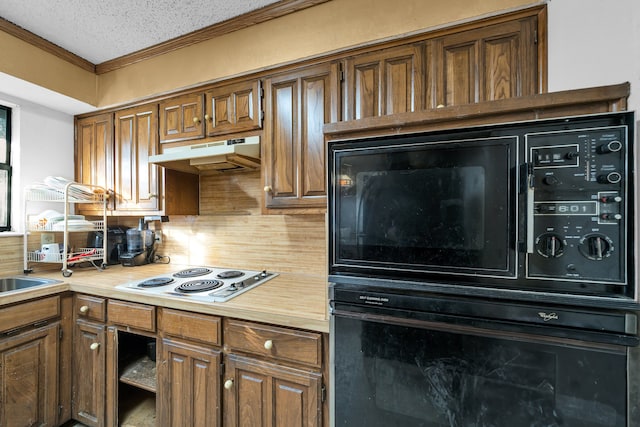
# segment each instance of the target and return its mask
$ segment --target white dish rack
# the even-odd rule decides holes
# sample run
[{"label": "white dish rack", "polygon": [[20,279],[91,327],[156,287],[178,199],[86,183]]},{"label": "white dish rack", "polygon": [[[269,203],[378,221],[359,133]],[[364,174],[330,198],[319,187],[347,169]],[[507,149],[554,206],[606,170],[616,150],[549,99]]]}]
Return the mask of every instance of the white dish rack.
[{"label": "white dish rack", "polygon": [[[32,273],[30,264],[45,262],[62,264],[62,273],[64,277],[69,277],[73,272],[69,267],[74,264],[84,262],[90,262],[99,269],[104,269],[107,264],[107,239],[103,238],[103,248],[71,248],[70,233],[101,231],[104,237],[107,226],[106,209],[109,195],[102,187],[78,183],[59,177],[47,177],[44,184],[35,184],[25,188],[24,195],[25,228],[24,237],[24,274]],[[98,204],[102,213],[102,218],[98,219],[85,220],[83,216],[73,215],[71,207],[76,204]],[[52,233],[57,236],[62,235],[63,244],[53,243],[33,248],[34,244],[30,245],[28,237],[34,233]],[[64,213],[59,214],[55,211],[48,211],[38,214],[28,211],[34,202],[58,202],[64,205]]]}]

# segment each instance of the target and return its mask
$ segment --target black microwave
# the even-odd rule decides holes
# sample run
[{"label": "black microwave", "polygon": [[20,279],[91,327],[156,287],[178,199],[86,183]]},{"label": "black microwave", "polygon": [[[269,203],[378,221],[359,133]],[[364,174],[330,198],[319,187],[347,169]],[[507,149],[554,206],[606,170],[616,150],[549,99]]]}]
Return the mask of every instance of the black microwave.
[{"label": "black microwave", "polygon": [[634,112],[619,112],[440,131],[329,141],[328,148],[329,184],[329,275],[331,281],[382,281],[392,285],[398,281],[464,287],[466,292],[476,287],[633,298],[633,222],[633,138]]}]

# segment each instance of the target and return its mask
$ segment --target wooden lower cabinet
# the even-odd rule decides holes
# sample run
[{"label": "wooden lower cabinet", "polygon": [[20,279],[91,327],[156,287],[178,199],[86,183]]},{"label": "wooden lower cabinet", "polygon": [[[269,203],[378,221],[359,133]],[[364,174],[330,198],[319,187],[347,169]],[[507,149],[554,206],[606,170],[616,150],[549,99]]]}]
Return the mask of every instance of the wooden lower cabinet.
[{"label": "wooden lower cabinet", "polygon": [[101,427],[105,425],[105,400],[106,372],[106,333],[104,324],[89,322],[82,320],[76,320],[74,333],[73,356],[72,393],[72,415],[74,419],[90,427]]},{"label": "wooden lower cabinet", "polygon": [[221,425],[220,389],[220,378],[221,352],[211,347],[168,338],[161,340],[160,361],[158,372],[158,426],[188,427],[193,426],[206,426],[213,427]]},{"label": "wooden lower cabinet", "polygon": [[308,371],[237,355],[230,354],[226,357],[224,383],[224,427],[274,427],[278,426],[297,427],[320,427],[322,423],[321,409],[322,383],[322,376],[320,372]]},{"label": "wooden lower cabinet", "polygon": [[58,321],[49,325],[26,332],[0,341],[0,426],[7,427],[40,426],[55,426],[58,422],[58,389],[59,335],[60,325]]},{"label": "wooden lower cabinet", "polygon": [[[78,295],[75,300],[72,389],[72,418],[87,426],[112,427],[120,425],[190,427],[202,426],[211,427],[321,427],[325,425],[323,396],[324,392],[322,334],[315,332],[143,304]],[[11,424],[2,422],[0,426],[24,426],[23,422]],[[38,360],[35,352],[24,355]],[[49,339],[57,337],[56,328]],[[56,409],[55,403],[49,410]]]}]

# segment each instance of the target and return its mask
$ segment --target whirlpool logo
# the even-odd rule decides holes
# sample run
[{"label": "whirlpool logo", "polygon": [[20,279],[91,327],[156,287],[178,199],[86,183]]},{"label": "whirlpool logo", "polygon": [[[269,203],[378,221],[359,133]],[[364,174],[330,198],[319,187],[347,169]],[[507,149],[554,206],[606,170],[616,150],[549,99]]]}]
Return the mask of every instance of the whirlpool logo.
[{"label": "whirlpool logo", "polygon": [[383,305],[389,302],[389,299],[385,297],[366,295],[360,295],[359,298],[360,301],[366,304],[379,305]]},{"label": "whirlpool logo", "polygon": [[549,313],[543,312],[538,312],[539,317],[545,322],[547,322],[553,320],[558,320],[559,318],[556,312]]}]

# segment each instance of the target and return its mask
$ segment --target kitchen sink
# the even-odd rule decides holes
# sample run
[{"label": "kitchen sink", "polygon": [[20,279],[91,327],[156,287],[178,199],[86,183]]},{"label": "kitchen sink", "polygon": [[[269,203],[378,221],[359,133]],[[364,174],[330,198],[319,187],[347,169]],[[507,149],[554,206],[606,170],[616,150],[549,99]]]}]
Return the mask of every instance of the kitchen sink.
[{"label": "kitchen sink", "polygon": [[12,277],[8,277],[0,278],[0,292],[8,292],[10,291],[26,289],[34,287],[47,285],[51,284],[62,283],[60,280],[41,278],[33,277],[17,276]]}]

